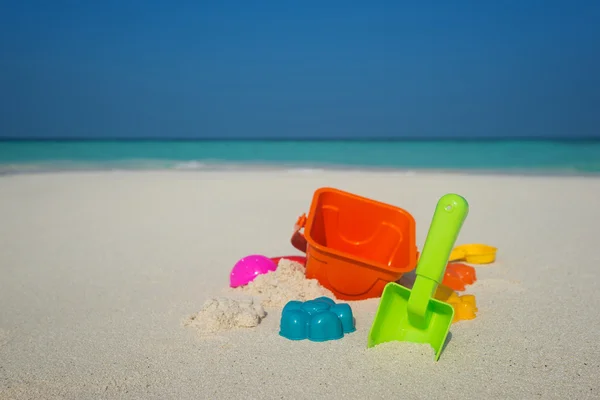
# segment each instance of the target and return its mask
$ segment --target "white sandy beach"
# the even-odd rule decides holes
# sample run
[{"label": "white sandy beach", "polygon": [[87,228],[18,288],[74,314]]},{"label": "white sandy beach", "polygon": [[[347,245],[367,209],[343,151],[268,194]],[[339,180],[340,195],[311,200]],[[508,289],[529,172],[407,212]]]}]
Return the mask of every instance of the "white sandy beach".
[{"label": "white sandy beach", "polygon": [[[600,178],[574,177],[467,176],[459,174],[337,171],[319,172],[294,171],[200,172],[167,171],[163,172],[106,172],[9,175],[0,177],[0,399],[411,399],[600,399],[600,255],[599,248]],[[299,255],[289,242],[296,217],[308,211],[314,190],[327,185],[399,206],[411,212],[417,221],[417,244],[421,249],[438,198],[449,191],[461,194],[470,202],[470,212],[457,243],[485,243],[499,248],[496,263],[477,267],[478,281],[464,293],[477,295],[478,318],[453,324],[451,338],[438,363],[408,344],[366,350],[367,337],[379,299],[352,304],[358,330],[339,340],[322,343],[289,341],[278,335],[280,310],[272,308],[259,326],[202,337],[194,329],[182,326],[182,319],[199,310],[206,299],[220,294],[227,288],[230,269],[238,259],[254,252],[270,256]]]}]

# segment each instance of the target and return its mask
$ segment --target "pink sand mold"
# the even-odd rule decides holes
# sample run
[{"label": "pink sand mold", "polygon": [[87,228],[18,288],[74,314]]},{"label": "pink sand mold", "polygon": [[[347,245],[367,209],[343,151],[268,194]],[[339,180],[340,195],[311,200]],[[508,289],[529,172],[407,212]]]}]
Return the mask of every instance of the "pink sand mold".
[{"label": "pink sand mold", "polygon": [[234,266],[230,274],[230,286],[233,288],[246,285],[255,279],[259,275],[268,273],[277,269],[277,265],[274,261],[267,257],[262,255],[249,255],[239,260]]}]

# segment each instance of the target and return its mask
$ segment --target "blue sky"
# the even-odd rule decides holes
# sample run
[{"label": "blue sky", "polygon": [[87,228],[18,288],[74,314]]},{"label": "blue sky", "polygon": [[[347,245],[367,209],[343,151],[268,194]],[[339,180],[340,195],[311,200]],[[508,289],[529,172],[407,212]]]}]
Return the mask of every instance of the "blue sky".
[{"label": "blue sky", "polygon": [[531,137],[600,136],[600,1],[441,1],[271,1],[225,0],[177,2],[149,0],[57,1],[0,1],[0,137],[121,137],[198,138],[264,137],[268,138],[355,137]]}]

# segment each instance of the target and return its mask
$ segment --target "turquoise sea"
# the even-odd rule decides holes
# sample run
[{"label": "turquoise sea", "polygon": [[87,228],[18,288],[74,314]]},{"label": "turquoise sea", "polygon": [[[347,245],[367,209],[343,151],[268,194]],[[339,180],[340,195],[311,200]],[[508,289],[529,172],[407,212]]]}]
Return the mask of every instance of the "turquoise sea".
[{"label": "turquoise sea", "polygon": [[600,174],[600,140],[556,141],[511,141],[507,140],[465,141],[280,141],[273,140],[237,141],[128,140],[124,141],[82,141],[60,140],[56,141],[0,141],[0,173],[12,173],[54,170],[123,169],[203,169],[247,167],[251,165],[259,167],[310,168],[332,167],[347,168],[376,168],[414,170],[420,169],[512,172]]}]

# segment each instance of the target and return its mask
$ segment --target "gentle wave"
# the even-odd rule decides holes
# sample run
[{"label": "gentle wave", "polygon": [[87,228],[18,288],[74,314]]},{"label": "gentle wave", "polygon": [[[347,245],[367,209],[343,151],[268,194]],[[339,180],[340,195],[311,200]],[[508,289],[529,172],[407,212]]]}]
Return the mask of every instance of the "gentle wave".
[{"label": "gentle wave", "polygon": [[178,171],[220,171],[273,170],[287,170],[307,174],[320,172],[330,168],[324,166],[312,167],[301,164],[285,163],[238,163],[214,161],[210,162],[204,161],[187,161],[143,160],[128,160],[126,161],[110,161],[96,162],[74,161],[60,161],[17,163],[0,163],[0,174],[4,175],[8,174],[31,173],[101,171],[167,171],[171,170]]},{"label": "gentle wave", "polygon": [[444,172],[474,174],[531,175],[587,175],[600,176],[600,164],[590,169],[588,165],[583,169],[575,165],[550,168],[524,168],[520,167],[490,168],[433,168],[421,167],[417,168],[349,165],[326,163],[297,163],[234,162],[198,160],[193,161],[143,160],[124,160],[118,161],[87,162],[83,161],[58,161],[0,164],[0,175],[55,173],[61,172],[144,171],[153,171],[226,172],[281,171],[299,174],[316,174],[326,171],[375,171],[398,172],[408,175],[412,175],[422,172]]}]

